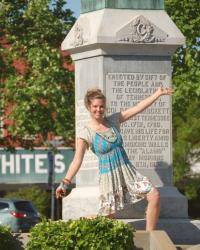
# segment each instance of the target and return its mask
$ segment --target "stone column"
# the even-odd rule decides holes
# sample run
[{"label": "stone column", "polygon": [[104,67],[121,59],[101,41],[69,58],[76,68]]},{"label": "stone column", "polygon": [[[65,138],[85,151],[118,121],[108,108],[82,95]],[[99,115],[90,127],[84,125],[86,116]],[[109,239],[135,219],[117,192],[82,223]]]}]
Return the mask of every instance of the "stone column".
[{"label": "stone column", "polygon": [[[163,0],[126,0],[120,1],[104,0],[100,1],[94,0],[82,0],[82,13],[62,44],[62,49],[70,52],[75,64],[76,120],[76,131],[88,122],[89,116],[83,104],[83,99],[87,88],[98,87],[103,90],[107,98],[107,114],[123,110],[137,103],[154,92],[160,86],[171,87],[171,76],[172,72],[171,57],[177,48],[185,43],[185,38],[164,10]],[[121,126],[121,131],[123,136],[125,148],[132,162],[140,172],[148,176],[159,189],[161,196],[161,207],[160,224],[163,218],[187,218],[187,200],[172,184],[172,110],[171,97],[163,96],[149,108]],[[63,219],[76,218],[90,214],[96,214],[98,206],[98,163],[95,156],[90,151],[85,156],[83,164],[76,178],[76,187],[70,196],[63,200]],[[145,201],[129,206],[117,214],[118,218],[129,219],[140,229],[144,227]]]}]

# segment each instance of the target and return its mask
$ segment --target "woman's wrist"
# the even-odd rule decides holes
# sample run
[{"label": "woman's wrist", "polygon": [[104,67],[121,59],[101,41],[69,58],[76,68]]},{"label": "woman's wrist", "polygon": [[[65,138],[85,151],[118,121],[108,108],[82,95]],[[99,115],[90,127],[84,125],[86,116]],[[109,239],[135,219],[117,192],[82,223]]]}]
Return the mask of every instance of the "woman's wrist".
[{"label": "woman's wrist", "polygon": [[62,189],[65,193],[67,190],[71,190],[71,184],[67,182],[64,182],[64,180],[62,180],[59,185],[58,188],[58,189]]},{"label": "woman's wrist", "polygon": [[162,97],[162,93],[160,89],[158,89],[154,94],[155,99],[158,99],[161,95]]},{"label": "woman's wrist", "polygon": [[62,181],[66,184],[69,185],[71,184],[71,180],[65,177]]}]

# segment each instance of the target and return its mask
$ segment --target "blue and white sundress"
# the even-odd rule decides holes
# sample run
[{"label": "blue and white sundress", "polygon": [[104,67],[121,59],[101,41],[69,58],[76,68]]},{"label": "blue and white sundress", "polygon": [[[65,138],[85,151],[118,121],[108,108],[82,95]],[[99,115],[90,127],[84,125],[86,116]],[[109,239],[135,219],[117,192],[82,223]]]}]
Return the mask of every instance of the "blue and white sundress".
[{"label": "blue and white sundress", "polygon": [[122,137],[120,133],[119,126],[119,112],[107,117],[106,118],[109,125],[109,129],[105,132],[97,132],[86,126],[80,131],[77,137],[86,140],[92,152],[96,154],[99,160],[99,186],[100,190],[99,205],[99,215],[109,215],[114,213],[118,210],[123,209],[125,204],[135,203],[140,200],[144,198],[146,193],[150,192],[153,186],[148,178],[140,174],[129,160],[127,155],[123,147],[123,142]]}]

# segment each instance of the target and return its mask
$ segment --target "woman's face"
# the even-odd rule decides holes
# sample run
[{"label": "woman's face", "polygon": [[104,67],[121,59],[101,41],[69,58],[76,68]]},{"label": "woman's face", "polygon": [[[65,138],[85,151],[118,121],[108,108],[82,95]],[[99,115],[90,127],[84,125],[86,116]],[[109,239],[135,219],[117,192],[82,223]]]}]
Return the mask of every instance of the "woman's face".
[{"label": "woman's face", "polygon": [[97,119],[97,120],[102,118],[104,117],[105,109],[106,108],[105,105],[105,101],[102,99],[95,99],[91,100],[91,103],[89,107],[89,111],[92,117],[92,118]]}]

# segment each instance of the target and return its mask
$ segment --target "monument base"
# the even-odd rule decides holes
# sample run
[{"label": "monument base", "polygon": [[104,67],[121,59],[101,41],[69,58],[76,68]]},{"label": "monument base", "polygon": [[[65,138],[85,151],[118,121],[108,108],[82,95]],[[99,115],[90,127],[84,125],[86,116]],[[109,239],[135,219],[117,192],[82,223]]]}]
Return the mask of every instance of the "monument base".
[{"label": "monument base", "polygon": [[[90,186],[86,187],[78,187],[72,190],[71,194],[67,197],[63,199],[63,219],[65,220],[70,219],[74,219],[85,216],[97,214],[98,213],[99,195],[99,190],[98,186]],[[161,207],[160,218],[188,218],[187,209],[187,199],[178,191],[176,187],[170,186],[166,187],[158,187],[160,193],[161,201]],[[134,218],[132,219],[140,218],[140,219],[145,217],[145,212],[147,204],[146,198],[134,204],[128,205],[122,210],[116,213],[116,218],[123,219],[129,219]]]},{"label": "monument base", "polygon": [[[176,187],[170,186],[165,186],[163,187],[158,187],[158,189],[160,193],[161,206],[160,215],[161,218],[188,218],[188,203],[186,197],[179,192]],[[123,210],[117,212],[116,217],[119,218],[127,219],[134,218],[144,218],[146,209],[147,203],[146,199],[143,199],[143,200],[137,203],[126,206]]]},{"label": "monument base", "polygon": [[74,219],[78,219],[81,217],[83,217],[91,215],[95,215],[98,213],[99,195],[99,188],[95,186],[90,186],[88,187],[80,187],[74,188],[70,194],[70,195],[63,199],[63,203],[62,216],[63,220]]},{"label": "monument base", "polygon": [[[175,219],[169,218],[167,219],[159,219],[158,225],[157,226],[157,230],[164,230],[169,236],[175,245],[176,244],[180,244],[191,245],[200,244],[200,220],[180,219]],[[145,226],[146,222],[145,219],[123,219],[124,222],[132,224],[135,228],[137,230],[145,230]]]}]

